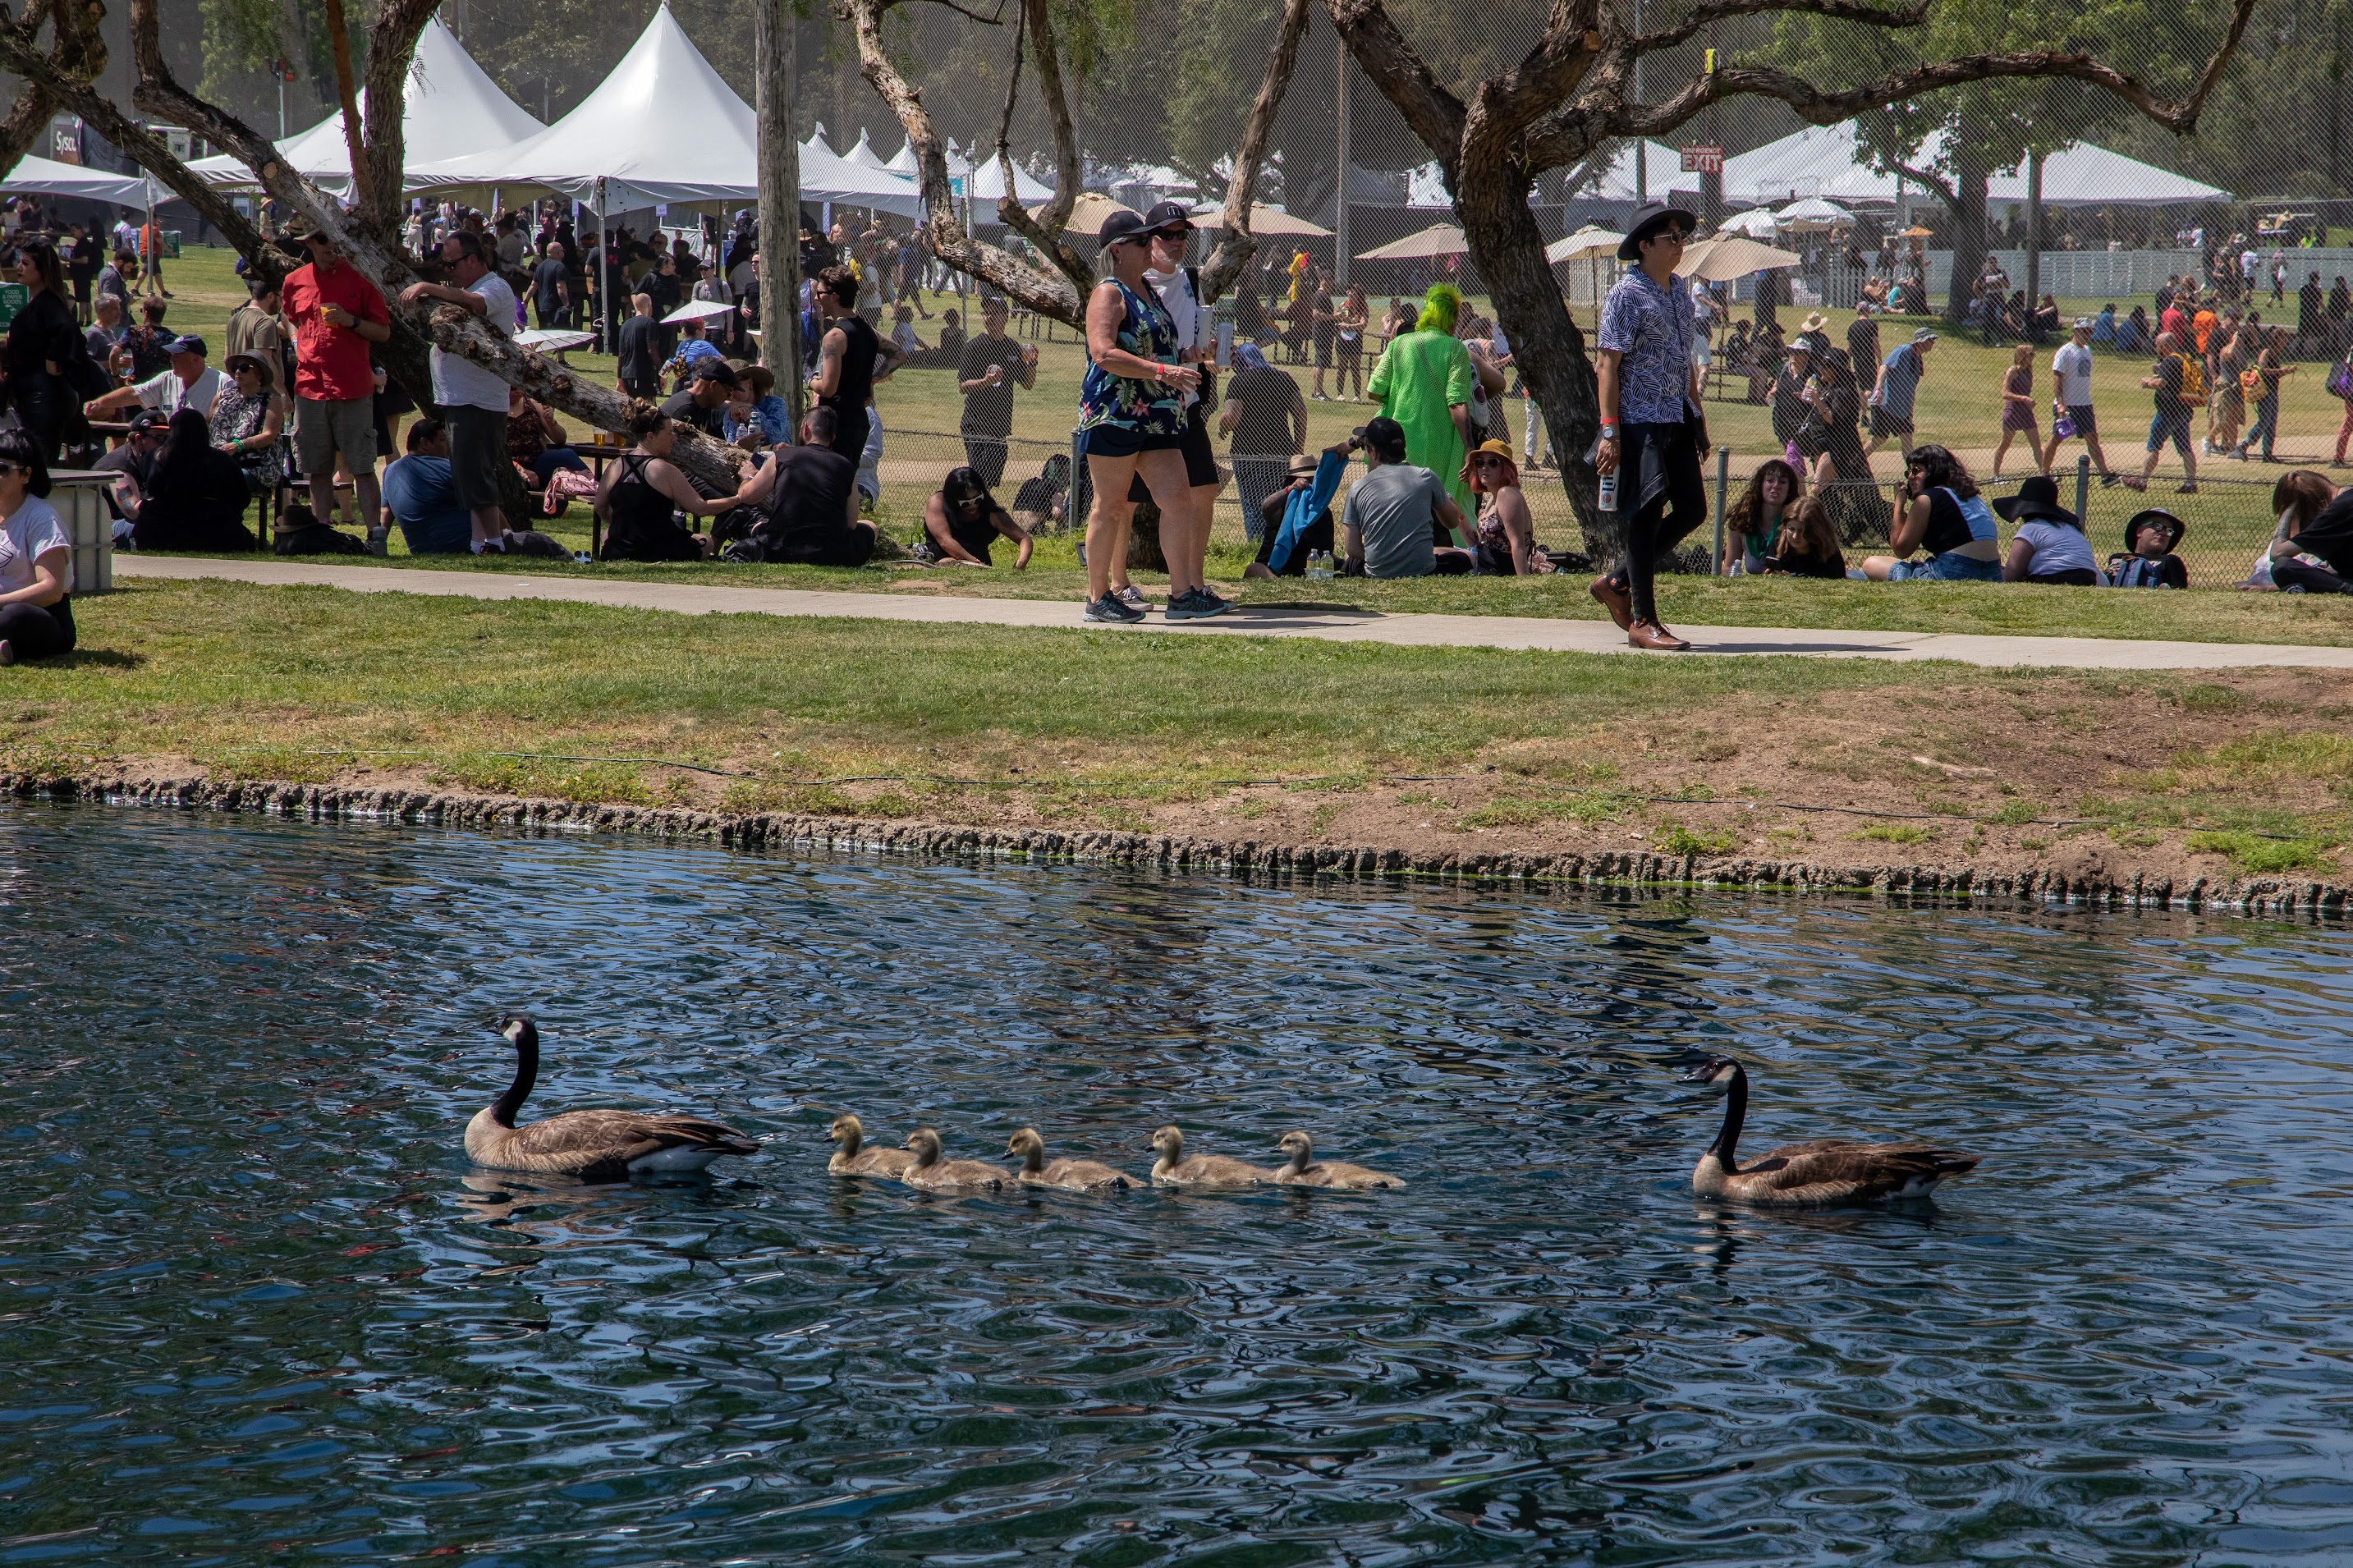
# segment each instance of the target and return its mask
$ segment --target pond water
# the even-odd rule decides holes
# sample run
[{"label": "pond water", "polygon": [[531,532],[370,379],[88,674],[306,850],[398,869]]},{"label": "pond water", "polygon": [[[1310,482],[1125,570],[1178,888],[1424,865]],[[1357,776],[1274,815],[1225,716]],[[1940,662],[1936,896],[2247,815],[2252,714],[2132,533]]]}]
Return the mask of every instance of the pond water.
[{"label": "pond water", "polygon": [[[2338,930],[2199,918],[1227,882],[1070,868],[749,858],[701,848],[59,807],[0,810],[0,1562],[307,1563],[438,1557],[480,1564],[774,1563],[2242,1563],[2353,1557],[2353,1221],[2348,1215],[2353,946]],[[828,1179],[824,1127],[849,1108],[889,1143],[933,1124],[956,1155],[999,1160],[1009,1131],[1035,1121],[1053,1151],[1145,1169],[1151,1129],[1176,1120],[1201,1149],[1271,1163],[1283,1130],[1407,1178],[1403,1193],[944,1198]],[[550,1053],[535,1110],[610,1103],[701,1110],[770,1140],[709,1182],[565,1190],[472,1173],[459,1135],[510,1070],[488,1020],[510,1006],[538,1015]],[[1747,1148],[1826,1134],[1930,1135],[1983,1153],[1983,1169],[1912,1211],[1776,1216],[1695,1203],[1687,1181],[1720,1103],[1673,1080],[1700,1048],[1740,1053],[1757,1073]]]}]

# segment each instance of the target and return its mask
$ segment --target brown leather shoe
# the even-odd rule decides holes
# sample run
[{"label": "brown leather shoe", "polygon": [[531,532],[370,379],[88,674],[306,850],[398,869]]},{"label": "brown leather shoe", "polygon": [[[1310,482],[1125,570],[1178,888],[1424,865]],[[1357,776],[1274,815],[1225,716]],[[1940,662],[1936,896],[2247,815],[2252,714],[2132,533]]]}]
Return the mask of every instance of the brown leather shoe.
[{"label": "brown leather shoe", "polygon": [[1608,611],[1612,620],[1621,631],[1630,631],[1634,624],[1629,590],[1615,584],[1608,574],[1595,578],[1589,587],[1590,595]]},{"label": "brown leather shoe", "polygon": [[1628,639],[1630,647],[1654,651],[1683,651],[1691,647],[1689,642],[1677,637],[1653,620],[1636,623],[1628,629]]}]

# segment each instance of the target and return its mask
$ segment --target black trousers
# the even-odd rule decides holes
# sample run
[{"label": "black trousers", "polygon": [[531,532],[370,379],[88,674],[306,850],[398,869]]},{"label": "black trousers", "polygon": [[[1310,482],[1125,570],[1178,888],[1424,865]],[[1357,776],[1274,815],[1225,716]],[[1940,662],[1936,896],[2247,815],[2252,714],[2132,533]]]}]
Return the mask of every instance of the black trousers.
[{"label": "black trousers", "polygon": [[1625,557],[1612,579],[1630,593],[1631,613],[1636,622],[1657,621],[1654,594],[1655,563],[1706,521],[1707,505],[1694,425],[1689,420],[1675,424],[1627,425],[1620,456],[1620,496],[1631,500],[1649,488],[1642,476],[1654,472],[1662,481],[1656,494],[1624,519]]},{"label": "black trousers", "polygon": [[47,607],[19,603],[0,606],[0,642],[7,642],[17,659],[37,659],[69,651],[75,645],[76,635],[69,596]]}]

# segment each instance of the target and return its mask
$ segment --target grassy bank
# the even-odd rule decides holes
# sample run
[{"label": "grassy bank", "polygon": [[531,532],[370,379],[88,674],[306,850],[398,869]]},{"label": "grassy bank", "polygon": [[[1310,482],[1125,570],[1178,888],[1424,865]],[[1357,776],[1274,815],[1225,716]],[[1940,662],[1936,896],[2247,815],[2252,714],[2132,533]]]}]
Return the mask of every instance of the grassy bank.
[{"label": "grassy bank", "polygon": [[1147,829],[1268,842],[1516,847],[1589,844],[1810,858],[1830,864],[2037,859],[2333,874],[2336,847],[2353,838],[2353,717],[2327,673],[2260,672],[2198,681],[2097,674],[2028,675],[1831,660],[1638,660],[1498,651],[650,614],[527,601],[498,604],[206,584],[136,584],[81,608],[82,647],[66,660],[0,673],[6,766],[74,772],[111,763],[301,782],[398,783],[575,799],[807,811],[951,822]]}]

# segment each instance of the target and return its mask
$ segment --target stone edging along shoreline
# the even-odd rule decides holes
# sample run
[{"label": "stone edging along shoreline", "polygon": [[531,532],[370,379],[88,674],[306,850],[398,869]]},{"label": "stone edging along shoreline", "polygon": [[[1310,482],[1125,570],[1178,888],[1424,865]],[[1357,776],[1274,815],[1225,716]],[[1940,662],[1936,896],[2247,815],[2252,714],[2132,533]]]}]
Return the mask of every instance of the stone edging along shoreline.
[{"label": "stone edging along shoreline", "polygon": [[21,797],[263,813],[317,820],[369,820],[455,827],[610,833],[696,839],[748,850],[819,849],[998,858],[1031,858],[1240,875],[1313,875],[1360,879],[1422,878],[1476,881],[1889,894],[1953,899],[2337,917],[2347,914],[2353,888],[2300,879],[2081,876],[2044,868],[2003,874],[1961,866],[1823,867],[1799,860],[1663,856],[1647,852],[1437,853],[1366,847],[1275,844],[1093,830],[1003,828],[793,815],[729,813],[416,790],[120,775],[0,773],[0,794]]}]

